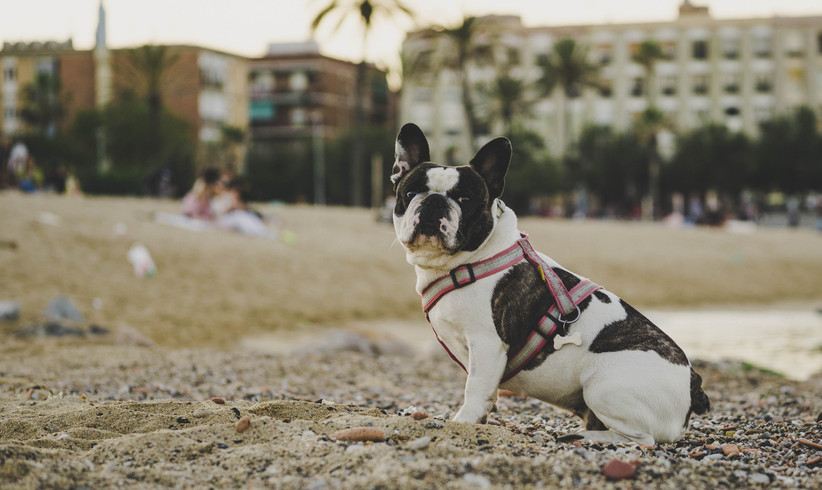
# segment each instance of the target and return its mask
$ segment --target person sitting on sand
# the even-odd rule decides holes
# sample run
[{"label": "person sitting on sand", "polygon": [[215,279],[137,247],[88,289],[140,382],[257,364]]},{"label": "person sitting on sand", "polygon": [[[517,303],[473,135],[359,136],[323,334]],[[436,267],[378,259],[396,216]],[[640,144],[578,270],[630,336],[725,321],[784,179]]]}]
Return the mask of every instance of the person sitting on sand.
[{"label": "person sitting on sand", "polygon": [[220,173],[218,169],[211,167],[205,169],[201,177],[196,180],[191,190],[183,198],[181,211],[183,215],[192,218],[207,220],[214,220],[215,216],[211,208],[211,200],[220,192]]},{"label": "person sitting on sand", "polygon": [[250,191],[248,182],[241,177],[236,177],[230,181],[220,198],[224,203],[226,211],[217,218],[217,223],[219,227],[250,235],[272,239],[277,239],[276,231],[267,227],[263,220],[262,215],[249,207]]}]

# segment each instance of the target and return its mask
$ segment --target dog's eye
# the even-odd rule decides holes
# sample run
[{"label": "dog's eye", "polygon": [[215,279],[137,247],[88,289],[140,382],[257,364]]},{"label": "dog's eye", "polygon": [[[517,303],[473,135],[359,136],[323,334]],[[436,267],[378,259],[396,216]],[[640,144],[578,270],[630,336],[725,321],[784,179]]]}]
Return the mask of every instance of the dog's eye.
[{"label": "dog's eye", "polygon": [[410,199],[414,198],[417,194],[417,192],[410,191],[406,193],[406,197],[409,199]]}]

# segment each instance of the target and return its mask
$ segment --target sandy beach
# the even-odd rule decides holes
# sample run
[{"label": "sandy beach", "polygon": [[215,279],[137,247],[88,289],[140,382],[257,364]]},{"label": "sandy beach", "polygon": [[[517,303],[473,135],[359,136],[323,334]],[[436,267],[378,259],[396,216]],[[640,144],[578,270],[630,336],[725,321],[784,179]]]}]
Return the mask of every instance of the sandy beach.
[{"label": "sandy beach", "polygon": [[[468,426],[447,421],[461,404],[464,375],[432,341],[413,288],[414,275],[389,225],[377,222],[373,211],[299,206],[260,206],[260,211],[275,218],[282,240],[255,239],[222,231],[189,231],[154,222],[154,212],[176,212],[179,202],[123,198],[68,198],[0,192],[0,299],[19,302],[19,319],[0,322],[0,488],[154,488],[518,488],[571,486],[629,488],[741,487],[818,488],[822,474],[822,373],[785,377],[761,368],[762,363],[723,360],[748,347],[744,324],[712,336],[709,319],[698,337],[705,361],[685,349],[701,374],[714,409],[692,419],[681,441],[653,446],[557,442],[557,437],[580,429],[576,418],[537,400],[503,396],[489,425]],[[812,323],[822,305],[822,235],[811,230],[759,229],[747,234],[715,229],[670,229],[656,224],[558,221],[529,218],[519,220],[535,246],[567,267],[606,286],[637,307],[664,316],[673,312],[743,311],[773,319],[775,336],[798,336],[780,344],[784,357],[809,334],[780,331],[780,311],[807,315]],[[44,311],[57,295],[68,298],[84,318],[71,324],[76,334],[49,335]],[[136,277],[126,255],[135,241],[146,245],[158,267],[155,277]],[[350,428],[361,428],[374,441],[347,440]],[[822,346],[807,341],[802,355],[822,357]],[[713,339],[725,349],[709,349]]]}]

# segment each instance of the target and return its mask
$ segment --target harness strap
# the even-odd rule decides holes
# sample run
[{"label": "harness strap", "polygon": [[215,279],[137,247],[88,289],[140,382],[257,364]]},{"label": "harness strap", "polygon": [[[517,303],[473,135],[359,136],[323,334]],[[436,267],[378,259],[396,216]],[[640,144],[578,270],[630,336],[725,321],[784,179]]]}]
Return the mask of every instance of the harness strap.
[{"label": "harness strap", "polygon": [[423,311],[428,313],[441,298],[451,291],[470,285],[478,280],[500,272],[521,262],[525,258],[520,245],[520,240],[507,249],[490,258],[478,262],[461,265],[451,270],[449,274],[434,281],[425,288],[421,294]]},{"label": "harness strap", "polygon": [[[537,269],[555,301],[531,333],[522,348],[517,352],[510,355],[501,382],[509,380],[522,370],[555,336],[567,334],[567,325],[578,321],[580,313],[578,305],[601,287],[587,279],[583,279],[569,291],[554,270],[544,262],[530,244],[527,235],[522,234],[520,239],[512,246],[490,258],[478,262],[461,265],[451,270],[448,275],[440,277],[427,286],[421,293],[423,309],[430,324],[428,314],[440,299],[450,292],[474,283],[478,280],[500,272],[525,260]],[[453,360],[466,372],[466,368],[447,347],[434,329],[436,338]],[[573,313],[577,314],[572,318],[566,318]]]},{"label": "harness strap", "polygon": [[[579,318],[579,314],[574,318],[567,320],[557,317],[558,307],[554,303],[539,322],[537,328],[531,332],[523,346],[517,353],[510,355],[501,382],[509,380],[521,371],[555,336],[567,334],[567,325],[574,322]],[[588,280],[583,280],[569,292],[576,310],[578,305],[602,287]]]}]

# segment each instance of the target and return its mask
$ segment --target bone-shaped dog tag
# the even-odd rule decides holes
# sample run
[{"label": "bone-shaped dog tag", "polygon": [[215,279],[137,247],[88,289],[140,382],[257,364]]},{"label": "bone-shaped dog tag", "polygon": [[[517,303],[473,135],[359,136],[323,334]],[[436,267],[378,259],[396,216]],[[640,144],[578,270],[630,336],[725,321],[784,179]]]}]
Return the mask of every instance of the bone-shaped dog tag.
[{"label": "bone-shaped dog tag", "polygon": [[564,345],[568,344],[572,344],[578,346],[582,346],[582,338],[580,332],[576,332],[567,336],[556,336],[554,339],[554,349],[557,350],[561,349]]}]

